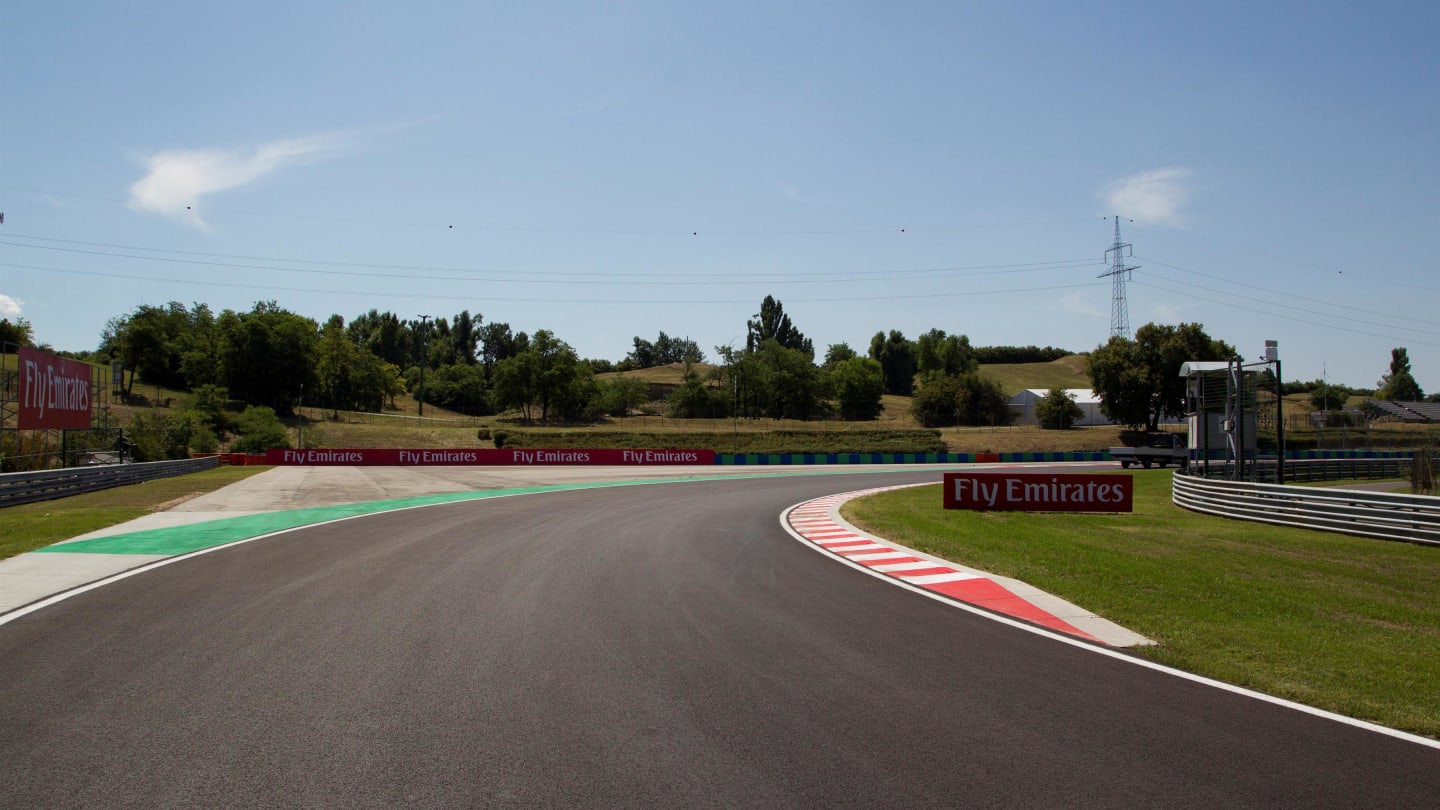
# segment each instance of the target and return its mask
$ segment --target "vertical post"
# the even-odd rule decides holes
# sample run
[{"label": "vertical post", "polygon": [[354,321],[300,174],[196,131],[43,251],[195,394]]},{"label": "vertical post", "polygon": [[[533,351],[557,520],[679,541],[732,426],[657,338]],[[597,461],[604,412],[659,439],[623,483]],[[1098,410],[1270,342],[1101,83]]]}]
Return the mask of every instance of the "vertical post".
[{"label": "vertical post", "polygon": [[424,389],[423,382],[425,367],[428,361],[428,319],[432,316],[426,315],[420,315],[421,321],[421,353],[419,368],[419,379],[417,395],[418,409],[418,416],[423,417],[424,395]]},{"label": "vertical post", "polygon": [[1282,391],[1283,385],[1281,374],[1281,361],[1276,357],[1275,362],[1275,376],[1277,385],[1276,396],[1277,440],[1277,484],[1285,484],[1285,460],[1286,454]]}]

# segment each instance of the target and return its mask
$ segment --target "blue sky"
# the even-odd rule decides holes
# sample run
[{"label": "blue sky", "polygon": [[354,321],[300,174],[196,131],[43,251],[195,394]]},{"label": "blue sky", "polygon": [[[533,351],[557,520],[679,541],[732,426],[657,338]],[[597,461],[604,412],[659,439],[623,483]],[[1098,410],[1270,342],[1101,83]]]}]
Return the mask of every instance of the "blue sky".
[{"label": "blue sky", "polygon": [[1421,388],[1440,390],[1440,55],[1440,4],[1408,3],[1015,3],[154,3],[0,3],[0,316],[29,318],[39,340],[63,349],[93,349],[107,319],[170,300],[243,310],[264,299],[319,320],[379,309],[410,317],[471,311],[525,332],[548,327],[585,356],[621,360],[635,337],[688,336],[704,347],[743,343],[746,319],[772,294],[819,349],[842,340],[863,351],[875,331],[945,329],[981,345],[1034,344],[1089,350],[1109,337],[1111,285],[1099,277],[1117,213],[1139,269],[1128,286],[1130,324],[1193,322],[1257,358],[1266,339],[1278,339],[1286,378],[1375,385],[1396,346],[1407,346]]}]

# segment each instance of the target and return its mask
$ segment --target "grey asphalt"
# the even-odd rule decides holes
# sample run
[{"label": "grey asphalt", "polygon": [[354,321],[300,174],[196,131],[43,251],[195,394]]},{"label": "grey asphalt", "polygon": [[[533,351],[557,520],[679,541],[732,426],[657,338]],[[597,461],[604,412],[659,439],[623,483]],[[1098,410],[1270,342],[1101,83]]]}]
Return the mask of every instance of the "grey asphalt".
[{"label": "grey asphalt", "polygon": [[834,491],[935,477],[930,471],[831,477],[787,477],[568,492],[452,504],[322,525],[202,555],[71,598],[0,627],[0,807],[925,807],[1432,807],[1440,790],[1440,751],[1167,675],[957,611],[826,560],[786,535],[775,516],[790,504]]},{"label": "grey asphalt", "polygon": [[[281,466],[140,518],[70,538],[80,540],[277,511],[321,507],[360,502],[393,500],[419,496],[525,487],[646,479],[688,480],[704,477],[786,475],[815,469],[795,466],[753,467],[441,467],[413,467]],[[0,560],[0,623],[11,612],[44,599],[166,558],[162,555],[69,554],[29,553]]]}]

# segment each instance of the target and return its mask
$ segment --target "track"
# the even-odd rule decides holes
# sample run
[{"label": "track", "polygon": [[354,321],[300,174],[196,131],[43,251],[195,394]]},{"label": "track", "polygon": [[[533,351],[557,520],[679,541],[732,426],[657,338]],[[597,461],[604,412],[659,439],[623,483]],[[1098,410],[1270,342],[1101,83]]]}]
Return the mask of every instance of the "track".
[{"label": "track", "polygon": [[1431,806],[1440,791],[1440,752],[1159,673],[1020,631],[917,596],[818,556],[780,529],[777,513],[800,500],[841,490],[935,477],[908,473],[703,482],[569,492],[446,505],[320,526],[204,555],[80,595],[0,627],[0,800],[3,807],[396,806],[836,807],[841,806]]}]

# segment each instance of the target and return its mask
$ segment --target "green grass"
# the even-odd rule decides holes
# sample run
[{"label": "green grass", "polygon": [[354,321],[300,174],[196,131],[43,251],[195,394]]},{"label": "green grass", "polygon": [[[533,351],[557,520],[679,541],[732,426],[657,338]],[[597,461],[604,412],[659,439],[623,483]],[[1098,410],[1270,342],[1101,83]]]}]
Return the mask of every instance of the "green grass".
[{"label": "green grass", "polygon": [[1136,473],[1135,512],[1125,515],[1075,515],[950,511],[942,509],[939,485],[890,492],[855,501],[844,508],[845,517],[879,536],[980,569],[1026,581],[1157,641],[1158,646],[1136,649],[1138,655],[1179,668],[1343,714],[1426,735],[1440,737],[1440,549],[1222,519],[1191,513],[1171,505],[1168,472]]},{"label": "green grass", "polygon": [[4,508],[0,513],[5,529],[0,538],[0,560],[9,557],[158,511],[194,496],[210,492],[270,468],[262,466],[229,467],[223,466],[216,469],[72,496],[55,500]]},{"label": "green grass", "polygon": [[1003,364],[988,364],[979,366],[979,374],[997,381],[1007,394],[1013,395],[1025,389],[1076,388],[1090,389],[1091,382],[1086,372],[1086,355],[1072,355],[1047,363]]}]

